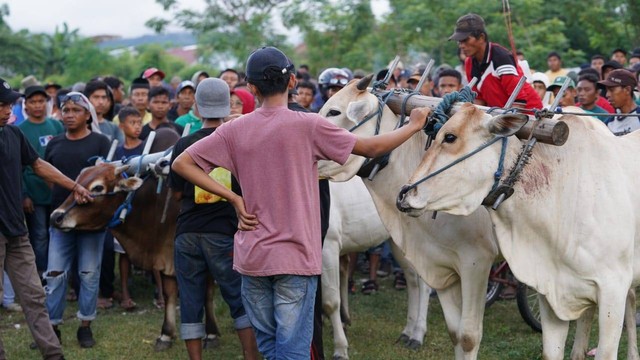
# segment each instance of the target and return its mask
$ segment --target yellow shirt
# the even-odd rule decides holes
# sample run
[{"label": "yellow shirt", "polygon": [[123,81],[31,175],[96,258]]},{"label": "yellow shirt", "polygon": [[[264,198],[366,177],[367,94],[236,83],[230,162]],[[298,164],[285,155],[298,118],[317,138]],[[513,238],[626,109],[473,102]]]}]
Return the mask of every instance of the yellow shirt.
[{"label": "yellow shirt", "polygon": [[[150,122],[151,122],[152,118],[151,112],[145,111],[145,114],[142,119],[144,125]],[[115,124],[119,124],[119,116],[117,115],[113,118],[112,122]]]},{"label": "yellow shirt", "polygon": [[568,74],[568,70],[563,68],[561,68],[561,69],[555,72],[553,72],[550,70],[546,71],[545,74],[548,78],[549,80],[549,84],[552,84],[557,76],[565,76]]}]

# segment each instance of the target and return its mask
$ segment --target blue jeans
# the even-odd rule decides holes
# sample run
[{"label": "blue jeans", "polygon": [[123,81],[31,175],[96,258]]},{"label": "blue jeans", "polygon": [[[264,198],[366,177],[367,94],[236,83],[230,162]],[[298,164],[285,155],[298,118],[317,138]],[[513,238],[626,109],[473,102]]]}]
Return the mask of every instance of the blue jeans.
[{"label": "blue jeans", "polygon": [[48,257],[49,239],[48,226],[49,206],[45,205],[34,205],[34,212],[30,214],[25,214],[29,235],[30,242],[33,248],[36,260],[36,265],[39,275],[42,276],[42,274],[47,268]]},{"label": "blue jeans", "polygon": [[253,326],[259,350],[267,360],[304,359],[309,359],[311,342],[313,334],[314,304],[318,280],[318,276],[307,276],[285,275],[262,277],[254,277],[242,275],[242,296],[244,305]]},{"label": "blue jeans", "polygon": [[13,303],[15,302],[15,293],[13,287],[6,271],[3,271],[3,279],[4,283],[3,287],[4,291],[3,296],[1,300],[3,306],[8,306]]},{"label": "blue jeans", "polygon": [[234,327],[238,330],[247,328],[251,326],[243,305],[240,293],[241,287],[241,276],[233,268],[233,237],[228,235],[212,233],[182,233],[176,238],[174,248],[176,273],[180,297],[181,324],[180,328],[181,338],[185,340],[199,339],[205,336],[205,326],[203,322],[204,308],[206,297],[207,274],[211,274],[218,284],[223,298],[230,308],[230,313],[234,321]]},{"label": "blue jeans", "polygon": [[85,232],[75,231],[63,232],[54,228],[50,228],[50,239],[48,267],[44,277],[46,282],[45,291],[47,295],[46,304],[51,323],[55,325],[62,323],[63,315],[66,305],[66,292],[69,273],[74,259],[77,258],[78,274],[80,285],[80,290],[78,296],[78,303],[79,309],[77,313],[78,320],[91,321],[95,319],[96,315],[97,300],[103,247],[105,232]]}]

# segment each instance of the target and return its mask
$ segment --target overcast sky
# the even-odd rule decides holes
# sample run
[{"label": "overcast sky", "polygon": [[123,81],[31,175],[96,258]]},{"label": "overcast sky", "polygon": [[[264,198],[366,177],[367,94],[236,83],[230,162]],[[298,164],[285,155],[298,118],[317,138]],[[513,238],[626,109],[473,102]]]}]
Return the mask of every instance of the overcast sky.
[{"label": "overcast sky", "polygon": [[[119,35],[126,38],[154,33],[143,25],[150,18],[163,15],[163,8],[153,0],[0,0],[0,3],[5,2],[9,5],[10,14],[6,21],[13,30],[27,29],[31,32],[53,33],[56,26],[61,26],[66,22],[70,29],[80,29],[80,33],[85,36],[104,35]],[[204,0],[179,0],[180,7],[199,10],[204,8]],[[378,15],[388,11],[388,5],[387,0],[373,0],[374,13]],[[171,30],[180,30],[176,28]]]}]

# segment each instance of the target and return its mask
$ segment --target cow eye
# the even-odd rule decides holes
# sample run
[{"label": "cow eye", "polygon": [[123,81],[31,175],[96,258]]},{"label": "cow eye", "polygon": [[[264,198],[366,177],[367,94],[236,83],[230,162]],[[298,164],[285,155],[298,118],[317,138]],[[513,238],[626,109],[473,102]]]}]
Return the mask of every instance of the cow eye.
[{"label": "cow eye", "polygon": [[91,190],[91,192],[98,193],[102,192],[103,190],[104,192],[104,186],[102,185],[98,185],[94,186]]},{"label": "cow eye", "polygon": [[458,137],[452,134],[448,133],[446,134],[445,134],[443,142],[446,143],[454,143],[456,140],[457,138]]},{"label": "cow eye", "polygon": [[333,117],[341,115],[341,112],[337,110],[331,110],[327,113],[327,117]]}]

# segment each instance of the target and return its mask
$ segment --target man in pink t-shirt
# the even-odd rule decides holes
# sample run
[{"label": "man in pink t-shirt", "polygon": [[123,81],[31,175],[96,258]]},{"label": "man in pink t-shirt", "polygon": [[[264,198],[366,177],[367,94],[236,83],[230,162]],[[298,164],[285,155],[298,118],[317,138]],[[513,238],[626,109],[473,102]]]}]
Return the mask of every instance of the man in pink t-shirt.
[{"label": "man in pink t-shirt", "polygon": [[[318,276],[321,272],[320,223],[317,160],[333,160],[343,164],[351,153],[373,158],[389,152],[423,128],[430,109],[422,108],[412,111],[409,124],[390,133],[368,138],[360,138],[336,126],[317,114],[296,112],[287,109],[288,90],[294,88],[296,83],[293,66],[285,54],[273,47],[264,47],[253,52],[248,58],[246,69],[248,87],[260,100],[262,107],[218,128],[213,134],[197,142],[175,159],[172,169],[190,182],[226,199],[235,207],[239,220],[234,249],[234,268],[243,275],[242,294],[244,305],[255,331],[259,349],[266,359],[297,359],[308,358],[313,328],[313,307]],[[215,167],[225,167],[237,178],[243,192],[242,198],[207,175]]]}]

